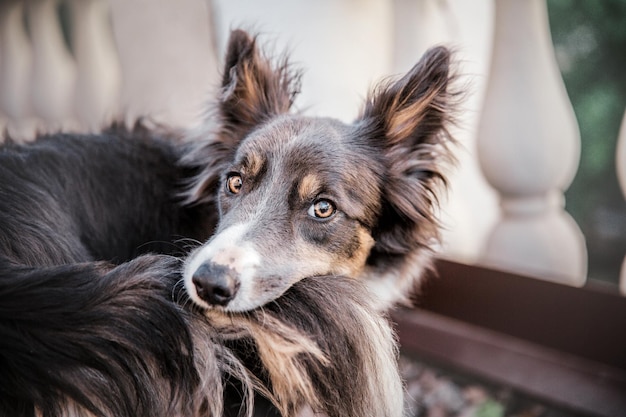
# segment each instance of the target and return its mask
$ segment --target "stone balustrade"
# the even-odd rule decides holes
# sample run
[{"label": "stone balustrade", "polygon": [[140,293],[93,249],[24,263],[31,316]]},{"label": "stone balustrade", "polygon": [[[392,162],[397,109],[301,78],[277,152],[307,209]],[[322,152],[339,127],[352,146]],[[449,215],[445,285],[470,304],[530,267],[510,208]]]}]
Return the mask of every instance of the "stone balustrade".
[{"label": "stone balustrade", "polygon": [[[75,129],[92,132],[111,120],[119,111],[119,96],[121,83],[107,0],[34,0],[30,1],[6,0],[0,8],[1,27],[0,32],[0,74],[0,112],[3,116],[5,126],[11,137],[32,137],[35,131],[50,131]],[[66,18],[65,23],[69,33],[69,44],[65,38],[62,26],[62,16]]]}]

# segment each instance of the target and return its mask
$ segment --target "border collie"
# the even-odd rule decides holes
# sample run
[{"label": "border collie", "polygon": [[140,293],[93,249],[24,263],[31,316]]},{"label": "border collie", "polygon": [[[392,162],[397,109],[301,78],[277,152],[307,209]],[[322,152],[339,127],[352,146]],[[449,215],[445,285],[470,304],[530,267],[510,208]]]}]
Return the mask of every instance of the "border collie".
[{"label": "border collie", "polygon": [[283,60],[277,63],[258,50],[256,39],[240,30],[230,36],[216,111],[208,116],[204,127],[181,137],[161,129],[113,127],[97,135],[57,134],[40,136],[33,143],[19,144],[7,139],[0,149],[0,416],[30,416],[215,416],[254,412],[253,397],[267,397],[282,415],[294,416],[306,408],[331,416],[402,416],[402,385],[397,371],[395,338],[382,312],[407,297],[427,263],[439,230],[434,212],[444,176],[442,170],[450,159],[448,125],[455,94],[450,90],[450,53],[444,48],[431,49],[403,78],[381,84],[368,98],[361,116],[352,125],[325,118],[312,118],[290,113],[299,78]]}]

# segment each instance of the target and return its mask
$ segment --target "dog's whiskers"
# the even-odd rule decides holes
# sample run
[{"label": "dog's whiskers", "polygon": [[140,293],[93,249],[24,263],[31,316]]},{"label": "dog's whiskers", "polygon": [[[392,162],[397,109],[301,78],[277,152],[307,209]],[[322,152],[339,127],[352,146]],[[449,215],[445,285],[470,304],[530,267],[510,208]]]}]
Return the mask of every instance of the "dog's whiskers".
[{"label": "dog's whiskers", "polygon": [[180,278],[173,286],[171,292],[171,299],[185,308],[190,298],[185,288],[184,279]]},{"label": "dog's whiskers", "polygon": [[184,237],[176,240],[173,242],[179,245],[186,251],[190,251],[194,249],[203,245],[203,242],[193,238]]}]

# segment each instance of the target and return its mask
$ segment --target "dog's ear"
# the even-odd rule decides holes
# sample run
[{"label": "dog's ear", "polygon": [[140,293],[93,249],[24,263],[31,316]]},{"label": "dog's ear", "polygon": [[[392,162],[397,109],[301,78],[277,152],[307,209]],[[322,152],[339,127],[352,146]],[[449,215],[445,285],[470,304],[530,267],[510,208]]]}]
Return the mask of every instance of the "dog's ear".
[{"label": "dog's ear", "polygon": [[256,127],[270,118],[288,112],[298,91],[299,74],[291,71],[285,59],[275,63],[264,55],[258,50],[255,38],[241,30],[234,30],[230,36],[227,48],[220,96],[218,105],[222,124],[221,128],[223,134],[231,135],[231,139],[239,140]]},{"label": "dog's ear", "polygon": [[[274,61],[268,58],[258,49],[256,39],[243,30],[234,30],[230,36],[227,47],[222,83],[217,102],[217,127],[213,113],[209,114],[209,121],[188,136],[192,143],[196,137],[200,146],[193,146],[182,160],[183,165],[200,171],[182,195],[187,204],[214,202],[216,195],[216,191],[223,171],[232,160],[242,139],[258,126],[273,117],[288,112],[299,89],[300,73],[291,70],[286,59]],[[206,141],[207,136],[211,139]]]},{"label": "dog's ear", "polygon": [[444,168],[452,159],[449,147],[451,140],[447,128],[452,116],[452,109],[457,94],[451,92],[451,54],[445,47],[429,49],[423,57],[405,76],[394,82],[388,82],[378,87],[369,97],[359,124],[360,135],[368,140],[381,154],[386,167],[382,180],[383,205],[379,223],[373,231],[376,244],[373,250],[372,257],[377,253],[394,254],[405,254],[415,247],[430,247],[439,236],[439,224],[436,213],[441,185],[445,185]]}]

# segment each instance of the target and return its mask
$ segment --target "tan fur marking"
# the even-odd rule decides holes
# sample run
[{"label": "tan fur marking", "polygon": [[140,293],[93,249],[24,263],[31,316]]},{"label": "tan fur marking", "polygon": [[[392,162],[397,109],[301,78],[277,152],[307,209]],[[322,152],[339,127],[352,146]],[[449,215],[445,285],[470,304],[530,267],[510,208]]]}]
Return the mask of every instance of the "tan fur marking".
[{"label": "tan fur marking", "polygon": [[254,152],[251,152],[246,155],[245,162],[246,174],[253,177],[257,175],[263,166],[264,160],[260,155]]},{"label": "tan fur marking", "polygon": [[[343,257],[339,257],[334,260],[332,269],[326,273],[354,278],[359,277],[363,272],[368,257],[375,242],[369,232],[364,228],[360,226],[358,233],[360,243],[358,251],[355,254],[351,259],[346,259]],[[314,256],[313,251],[309,256]]]},{"label": "tan fur marking", "polygon": [[319,179],[313,174],[307,174],[301,181],[298,189],[299,197],[303,200],[305,200],[313,197],[317,194],[319,189],[321,185]]},{"label": "tan fur marking", "polygon": [[358,235],[359,235],[360,246],[358,251],[352,259],[350,263],[350,274],[347,276],[355,277],[359,276],[362,272],[365,266],[368,257],[375,242],[369,232],[363,227],[359,227]]},{"label": "tan fur marking", "polygon": [[[298,355],[303,354],[311,355],[324,366],[328,366],[329,362],[315,342],[311,340],[296,329],[286,325],[278,320],[264,316],[264,327],[256,325],[252,329],[252,335],[256,342],[260,357],[270,377],[273,392],[276,399],[276,405],[283,415],[294,415],[306,403],[316,409],[321,406],[310,376],[302,361],[298,360]],[[268,326],[277,331],[273,332],[267,332],[268,321],[272,323]]]},{"label": "tan fur marking", "polygon": [[319,362],[322,366],[329,366],[330,363],[316,343],[298,330],[274,317],[263,313],[263,310],[257,310],[258,322],[249,316],[231,313],[227,314],[216,310],[210,310],[205,313],[218,328],[223,326],[224,334],[231,333],[232,338],[240,338],[247,335],[253,338],[256,344],[260,358],[270,378],[272,389],[272,394],[258,386],[254,387],[268,397],[281,412],[281,415],[292,416],[306,403],[316,408],[321,407],[312,381],[302,362],[298,358],[301,354],[309,355]]},{"label": "tan fur marking", "polygon": [[401,103],[398,99],[394,100],[394,108],[398,109],[393,112],[389,122],[388,133],[391,141],[394,142],[400,141],[404,138],[408,137],[413,130],[421,123],[430,106],[432,106],[434,100],[440,92],[437,90],[433,90],[426,96],[411,104]]},{"label": "tan fur marking", "polygon": [[347,259],[342,255],[340,255],[326,251],[321,251],[316,247],[310,245],[301,240],[295,242],[298,248],[294,258],[302,261],[298,266],[296,274],[300,276],[331,275],[343,276],[355,278],[360,276],[363,272],[368,257],[375,242],[367,229],[360,227],[358,231],[359,245],[359,249],[352,258]]}]

